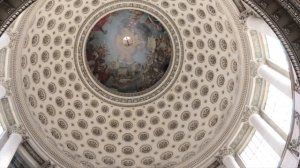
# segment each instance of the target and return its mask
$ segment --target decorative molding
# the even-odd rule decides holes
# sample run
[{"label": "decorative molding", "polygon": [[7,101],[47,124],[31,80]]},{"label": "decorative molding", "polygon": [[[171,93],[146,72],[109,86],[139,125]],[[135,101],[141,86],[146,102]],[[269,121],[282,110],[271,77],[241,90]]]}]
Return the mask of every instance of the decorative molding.
[{"label": "decorative molding", "polygon": [[260,66],[261,64],[262,66],[262,61],[263,60],[259,59],[255,61],[251,60],[253,61],[250,61],[250,73],[253,78],[258,77],[258,69]]},{"label": "decorative molding", "polygon": [[12,81],[10,79],[6,79],[0,78],[0,85],[4,86],[4,87],[6,90],[6,96],[10,96],[12,94],[11,89],[12,91],[11,86],[12,88],[11,83]]},{"label": "decorative molding", "polygon": [[[19,6],[12,8],[8,9],[7,14],[10,15],[3,20],[0,20],[0,37],[6,30],[20,14],[25,10],[32,4],[37,0],[20,0],[21,4]],[[1,5],[3,5],[2,3]]]},{"label": "decorative molding", "polygon": [[257,77],[258,75],[257,71],[259,66],[256,61],[251,61],[250,64],[250,73],[253,78]]},{"label": "decorative molding", "polygon": [[259,108],[254,106],[245,106],[242,119],[242,122],[248,122],[251,115],[259,112]]},{"label": "decorative molding", "polygon": [[9,28],[8,28],[6,32],[9,37],[10,41],[8,45],[9,48],[14,48],[14,46],[16,46],[19,35],[20,35],[19,32],[13,31],[11,27]]},{"label": "decorative molding", "polygon": [[17,151],[13,157],[9,166],[11,168],[31,168],[27,162],[26,163],[27,157],[25,156],[21,156],[21,154]]},{"label": "decorative molding", "polygon": [[218,160],[216,160],[210,164],[207,168],[225,168],[223,164],[222,166]]},{"label": "decorative molding", "polygon": [[36,149],[32,146],[31,145],[29,141],[32,140],[31,138],[30,140],[26,141],[23,142],[22,145],[24,148],[28,153],[38,164],[42,165],[45,161],[40,154],[37,153]]},{"label": "decorative molding", "polygon": [[[17,112],[15,113],[19,118],[21,123],[23,123],[31,138],[29,139],[36,145],[32,146],[27,141],[23,142],[23,145],[30,154],[38,163],[42,164],[44,161],[36,151],[43,153],[47,157],[58,165],[57,167],[80,167],[79,163],[74,163],[68,158],[63,155],[55,150],[55,146],[47,143],[43,143],[45,137],[41,136],[42,132],[37,130],[37,125],[31,123],[33,122],[30,116],[32,114],[27,113],[26,111],[27,106],[20,103],[24,100],[18,96],[21,96],[15,93],[19,93],[17,87],[21,86],[16,82],[12,83],[13,92],[14,96],[12,96],[12,102],[14,107]],[[33,25],[29,23],[32,23],[35,18],[35,14],[42,6],[46,1],[39,1],[31,5],[28,10],[24,11],[24,15],[23,15],[21,20],[17,27],[18,32],[20,32],[19,36],[17,40],[17,45],[10,49],[10,54],[9,65],[14,65],[19,53],[21,53],[23,44],[21,43],[22,39],[25,39],[27,35],[26,31]],[[7,67],[8,72],[8,76],[11,76],[15,80],[19,79],[14,77],[17,73],[16,68],[12,66]]]},{"label": "decorative molding", "polygon": [[229,147],[224,147],[223,149],[219,150],[219,156],[223,156],[222,157],[229,155],[234,155],[234,153],[235,153],[233,149]]},{"label": "decorative molding", "polygon": [[[290,41],[287,35],[285,35],[283,28],[278,25],[275,17],[266,11],[267,6],[268,4],[264,1],[262,1],[259,3],[252,0],[241,0],[250,6],[254,11],[262,17],[275,33],[278,37],[282,43],[291,61],[294,68],[295,72],[297,76],[298,81],[300,81],[300,64],[299,59],[300,56],[297,55],[297,50],[299,50],[300,49],[295,46],[300,46],[300,45],[297,45],[297,43]],[[275,0],[274,3],[276,3]]]},{"label": "decorative molding", "polygon": [[251,30],[249,31],[251,38],[251,40],[253,48],[253,59],[264,59],[266,57],[266,53],[264,52],[266,52],[264,48],[264,43],[262,37],[262,35],[255,30]]},{"label": "decorative molding", "polygon": [[[298,6],[294,6],[294,3],[293,5],[290,1],[289,3],[290,0],[277,0],[284,9],[286,9],[286,10],[290,15],[293,19],[298,25],[300,28],[300,11],[295,8],[296,7],[300,7]],[[298,0],[298,4],[300,3]]]},{"label": "decorative molding", "polygon": [[0,50],[0,77],[4,77],[5,76],[6,68],[5,70],[6,66],[5,68],[6,64],[7,52],[7,48],[5,47],[1,49]]},{"label": "decorative molding", "polygon": [[[298,159],[300,155],[300,136],[299,134],[297,138],[296,136],[293,140],[292,138],[288,145],[288,148],[292,154],[293,153]],[[300,121],[300,114],[297,112],[295,112],[294,117],[295,122],[299,123]]]},{"label": "decorative molding", "polygon": [[231,148],[238,150],[240,145],[241,145],[246,141],[244,140],[248,137],[249,133],[248,131],[252,129],[248,123],[244,123],[242,127],[236,137],[230,145]]},{"label": "decorative molding", "polygon": [[297,93],[300,94],[300,86],[299,82],[295,82],[295,88],[294,88]]},{"label": "decorative molding", "polygon": [[[225,0],[224,3],[224,8],[228,9],[226,14],[230,14],[232,16],[233,22],[238,25],[237,30],[238,33],[235,35],[239,36],[240,40],[240,47],[241,53],[243,53],[245,59],[243,63],[244,70],[246,74],[243,74],[243,78],[244,82],[241,86],[243,88],[240,94],[241,94],[241,103],[236,105],[237,106],[231,108],[234,109],[234,114],[231,119],[230,124],[232,128],[230,129],[226,129],[223,134],[221,138],[216,142],[220,144],[221,145],[215,146],[209,150],[214,151],[212,150],[217,151],[217,147],[219,148],[225,145],[225,142],[228,142],[232,140],[234,133],[234,131],[238,131],[238,129],[241,123],[237,120],[239,120],[241,116],[241,112],[246,102],[248,102],[249,97],[248,96],[249,90],[247,89],[251,88],[250,79],[250,67],[250,57],[251,53],[250,48],[249,49],[250,44],[248,40],[247,35],[243,29],[244,28],[240,25],[236,23],[240,22],[238,9],[237,8],[232,0]],[[211,153],[206,153],[206,154],[184,167],[185,168],[189,168],[197,165],[198,167],[200,164],[200,159],[204,159],[206,157],[212,157]],[[232,136],[227,136],[230,135]]]},{"label": "decorative molding", "polygon": [[2,111],[0,112],[4,112],[1,114],[3,114],[3,118],[5,118],[5,120],[4,121],[6,126],[11,126],[16,124],[16,121],[12,111],[10,103],[8,98],[6,97],[4,98],[2,98],[0,102],[0,107],[2,108],[0,108]]},{"label": "decorative molding", "polygon": [[[199,158],[191,163],[186,167],[194,166],[199,163],[206,158],[213,155],[213,152],[216,152],[222,144],[230,138],[231,138],[230,134],[240,126],[239,120],[240,114],[243,107],[248,98],[247,93],[249,92],[248,88],[250,84],[249,79],[249,63],[248,61],[250,53],[248,48],[246,35],[242,32],[239,26],[237,31],[239,32],[237,36],[242,36],[238,38],[244,38],[239,40],[240,44],[239,49],[244,56],[245,61],[241,61],[242,63],[243,70],[247,72],[241,73],[241,77],[239,78],[241,82],[241,88],[238,95],[241,95],[241,99],[239,103],[235,103],[237,104],[232,107],[232,117],[230,121],[232,127],[228,127],[223,133],[216,141],[216,145],[210,148],[209,151],[200,156]],[[44,141],[43,137],[41,132],[40,134],[31,122],[30,124],[27,117],[31,114],[26,113],[28,109],[26,109],[26,105],[22,104],[23,105],[18,104],[17,103],[24,101],[20,96],[21,92],[17,92],[14,98],[14,102],[18,105],[17,109],[19,110],[18,114],[22,121],[22,122],[26,123],[26,127],[30,132],[30,134],[33,138],[39,145],[42,149],[48,152],[47,154],[55,160],[56,160],[57,164],[62,164],[67,167],[72,167],[71,162],[69,162],[68,158],[51,148],[52,146],[43,142]],[[17,84],[14,84],[14,91],[18,91]],[[236,15],[234,15],[234,22],[238,21]],[[19,72],[13,69],[13,75]],[[15,57],[11,59],[16,59]],[[15,80],[15,75],[14,78]]]},{"label": "decorative molding", "polygon": [[300,12],[300,1],[298,0],[290,0],[290,4],[291,2],[293,6]]},{"label": "decorative molding", "polygon": [[246,8],[242,2],[241,0],[233,0],[234,4],[235,4],[239,11],[240,12],[242,12],[246,10]]},{"label": "decorative molding", "polygon": [[[161,97],[176,81],[181,71],[183,63],[184,53],[184,47],[183,40],[181,36],[180,31],[177,27],[175,23],[170,16],[161,9],[154,5],[150,3],[142,1],[130,0],[125,1],[116,1],[110,2],[102,6],[89,15],[87,20],[83,23],[76,38],[74,54],[75,54],[74,59],[76,63],[76,68],[78,72],[80,78],[83,82],[86,87],[96,96],[100,99],[111,104],[121,106],[127,107],[140,105],[144,105],[157,99]],[[117,10],[121,10],[123,9],[134,9],[144,11],[154,16],[159,19],[169,33],[171,40],[173,44],[173,54],[170,65],[163,78],[159,80],[156,84],[149,88],[143,91],[135,93],[122,93],[110,90],[105,87],[101,86],[102,84],[93,78],[88,70],[85,59],[85,51],[81,48],[85,48],[85,44],[88,36],[95,23],[101,18],[110,13]]]},{"label": "decorative molding", "polygon": [[300,137],[297,138],[299,139],[292,139],[288,146],[288,148],[291,152],[292,153],[297,157],[299,157],[300,155],[299,149],[300,145]]},{"label": "decorative molding", "polygon": [[243,13],[242,11],[239,17],[241,25],[243,26],[244,31],[247,31],[248,29],[247,25],[247,21],[248,17],[253,16],[255,16],[254,12],[252,10],[246,9],[248,10],[244,10]]},{"label": "decorative molding", "polygon": [[219,163],[223,163],[222,160],[225,156],[232,155],[234,156],[235,154],[235,152],[233,148],[227,147],[225,147],[219,150],[217,155],[216,158],[219,162]]},{"label": "decorative molding", "polygon": [[45,161],[41,166],[41,168],[54,168],[57,166],[54,164],[50,162],[52,161],[47,160],[49,161]]},{"label": "decorative molding", "polygon": [[[299,90],[299,85],[298,88]],[[297,144],[296,142],[295,144]]]},{"label": "decorative molding", "polygon": [[13,134],[14,133],[19,134],[23,137],[23,141],[27,141],[29,138],[28,133],[27,135],[27,131],[23,125],[16,125],[8,127],[8,131],[9,135]]}]

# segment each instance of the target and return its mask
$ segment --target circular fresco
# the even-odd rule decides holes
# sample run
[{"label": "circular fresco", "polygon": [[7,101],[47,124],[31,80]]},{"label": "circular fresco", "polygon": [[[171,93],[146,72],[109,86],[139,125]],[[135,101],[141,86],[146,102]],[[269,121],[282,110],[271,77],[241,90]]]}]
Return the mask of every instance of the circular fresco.
[{"label": "circular fresco", "polygon": [[162,24],[155,18],[147,13],[137,10],[128,9],[124,10],[116,11],[103,17],[95,24],[90,33],[87,41],[86,50],[86,59],[89,70],[97,83],[111,91],[123,93],[136,93],[148,89],[157,83],[163,78],[169,67],[173,53],[172,43],[169,34]]}]

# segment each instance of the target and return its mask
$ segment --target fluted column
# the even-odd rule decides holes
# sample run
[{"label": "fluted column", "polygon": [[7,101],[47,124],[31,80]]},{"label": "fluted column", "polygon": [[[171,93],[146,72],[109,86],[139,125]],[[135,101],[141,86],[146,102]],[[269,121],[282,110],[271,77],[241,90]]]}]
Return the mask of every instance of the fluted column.
[{"label": "fluted column", "polygon": [[268,126],[270,125],[264,121],[258,114],[254,113],[249,118],[249,122],[261,135],[275,152],[280,156],[281,156],[285,146],[285,141],[278,133],[274,131],[272,127]]},{"label": "fluted column", "polygon": [[22,135],[18,133],[12,133],[9,137],[9,138],[0,151],[0,167],[3,168],[7,168],[9,165],[18,148],[18,147],[22,141]]},{"label": "fluted column", "polygon": [[0,83],[0,99],[2,99],[6,94],[6,88],[2,85]]},{"label": "fluted column", "polygon": [[226,168],[240,168],[240,167],[236,161],[234,155],[234,150],[232,148],[228,148],[226,147],[220,150],[218,155],[217,157],[220,163],[221,161]]},{"label": "fluted column", "polygon": [[291,97],[291,81],[286,77],[282,75],[268,66],[266,65],[260,65],[257,70],[258,75],[265,79],[266,80],[277,88],[281,91],[286,95],[289,97]]}]

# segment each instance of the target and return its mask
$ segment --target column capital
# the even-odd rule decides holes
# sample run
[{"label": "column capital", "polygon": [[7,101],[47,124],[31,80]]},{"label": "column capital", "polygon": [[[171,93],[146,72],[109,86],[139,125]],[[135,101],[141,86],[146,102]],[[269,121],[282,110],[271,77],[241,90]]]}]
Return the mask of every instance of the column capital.
[{"label": "column capital", "polygon": [[51,163],[51,161],[47,160],[49,161],[46,161],[42,164],[41,168],[55,168],[56,166],[56,165]]},{"label": "column capital", "polygon": [[247,31],[248,29],[247,22],[247,18],[251,16],[255,16],[254,12],[251,10],[244,10],[244,11],[240,13],[239,19],[241,24],[242,25],[244,30]]},{"label": "column capital", "polygon": [[225,156],[230,155],[234,156],[235,154],[235,152],[233,148],[229,147],[224,147],[219,150],[217,155],[216,156],[216,157],[220,164],[221,162],[222,164],[222,160]]},{"label": "column capital", "polygon": [[[288,142],[288,148],[292,154],[293,154],[298,158],[300,155],[300,151],[299,153],[300,147],[300,136],[296,137],[291,137],[293,138],[289,141],[291,142]],[[295,122],[300,122],[300,114],[297,112],[295,112],[294,118]]]},{"label": "column capital", "polygon": [[255,106],[245,106],[244,110],[242,114],[242,122],[248,122],[251,115],[259,112],[259,108]]},{"label": "column capital", "polygon": [[10,48],[14,48],[12,47],[16,46],[20,33],[18,31],[14,31],[12,28],[8,28],[10,29],[6,29],[8,30],[6,31],[8,36],[9,36],[9,41],[10,39],[8,46]]},{"label": "column capital", "polygon": [[0,78],[0,85],[3,86],[6,92],[4,96],[4,97],[7,96],[11,95],[11,80],[10,79],[6,79],[2,78],[1,80]]},{"label": "column capital", "polygon": [[249,17],[251,16],[255,16],[256,17],[255,13],[251,10],[249,9],[245,10],[239,14],[241,15],[239,16],[240,20],[245,20]]},{"label": "column capital", "polygon": [[258,70],[260,66],[264,64],[263,60],[261,59],[257,59],[255,60],[251,60],[250,63],[250,73],[253,78],[258,77],[259,77]]},{"label": "column capital", "polygon": [[[8,139],[4,145],[2,147],[0,151],[0,157],[1,167],[5,168],[8,167],[16,152],[19,146],[22,142],[23,139],[21,135],[19,134],[11,133],[13,134],[10,134]],[[9,128],[9,132],[11,132],[17,129]]]},{"label": "column capital", "polygon": [[10,135],[14,133],[21,135],[23,137],[23,141],[25,141],[29,139],[29,135],[28,137],[27,132],[23,125],[16,125],[8,127],[8,134]]},{"label": "column capital", "polygon": [[297,81],[295,84],[295,90],[299,95],[300,93],[300,85]]},{"label": "column capital", "polygon": [[293,153],[296,157],[299,157],[300,153],[299,154],[300,141],[300,137],[296,138],[298,139],[292,139],[290,143],[288,144],[288,148],[292,154]]}]

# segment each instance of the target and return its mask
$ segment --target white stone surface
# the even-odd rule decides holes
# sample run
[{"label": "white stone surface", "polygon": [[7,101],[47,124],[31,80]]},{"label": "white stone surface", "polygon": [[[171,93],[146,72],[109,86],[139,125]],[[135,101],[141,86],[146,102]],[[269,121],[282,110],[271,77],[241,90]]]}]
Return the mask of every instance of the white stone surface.
[{"label": "white stone surface", "polygon": [[22,141],[22,137],[21,135],[16,133],[12,133],[9,137],[8,141],[5,144],[0,151],[0,167],[3,168],[7,168],[9,165],[15,153],[18,148],[18,147]]},{"label": "white stone surface", "polygon": [[5,33],[0,37],[0,49],[4,48],[5,47],[10,43],[10,39],[8,35]]},{"label": "white stone surface", "polygon": [[248,29],[256,30],[257,31],[261,33],[272,37],[277,38],[276,34],[273,31],[266,22],[262,19],[258,18],[254,16],[249,16],[246,21],[246,22]]},{"label": "white stone surface", "polygon": [[249,122],[261,135],[271,147],[280,157],[285,147],[285,140],[280,137],[277,132],[274,131],[271,126],[270,126],[257,114],[252,114],[249,119]]},{"label": "white stone surface", "polygon": [[297,92],[295,92],[295,109],[299,114],[300,112],[300,102],[299,104],[300,100],[300,94]]},{"label": "white stone surface", "polygon": [[0,84],[0,99],[1,99],[6,95],[6,91],[5,87]]},{"label": "white stone surface", "polygon": [[296,155],[293,155],[288,149],[287,152],[285,156],[281,165],[282,168],[297,168],[299,163],[299,160],[294,156]]},{"label": "white stone surface", "polygon": [[268,66],[266,65],[260,65],[258,69],[258,74],[266,80],[272,84],[278,89],[288,96],[289,97],[291,97],[291,80],[286,77],[282,75]]},{"label": "white stone surface", "polygon": [[222,161],[223,163],[226,167],[227,168],[240,168],[240,167],[233,156],[231,155],[227,155],[223,157]]}]

